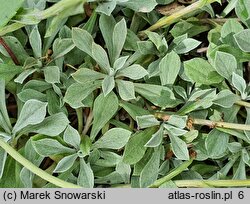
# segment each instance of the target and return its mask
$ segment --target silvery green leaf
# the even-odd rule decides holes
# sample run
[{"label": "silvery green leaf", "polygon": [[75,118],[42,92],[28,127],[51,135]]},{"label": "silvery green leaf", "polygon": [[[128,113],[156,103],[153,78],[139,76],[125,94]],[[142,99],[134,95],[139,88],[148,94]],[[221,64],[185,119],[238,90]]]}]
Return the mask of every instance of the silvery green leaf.
[{"label": "silvery green leaf", "polygon": [[34,125],[29,125],[22,130],[21,133],[22,134],[30,133],[31,132],[45,135],[50,136],[57,136],[64,131],[67,126],[69,123],[69,121],[67,117],[64,113],[60,112],[60,113],[55,114],[45,118],[41,123]]},{"label": "silvery green leaf", "polygon": [[113,76],[109,76],[107,75],[102,82],[102,89],[104,94],[104,98],[106,96],[114,89],[115,85],[115,81]]},{"label": "silvery green leaf", "polygon": [[93,43],[92,46],[92,55],[91,55],[93,58],[99,65],[103,70],[106,73],[110,73],[110,69],[111,69],[108,56],[105,50],[99,45],[95,43]]},{"label": "silvery green leaf", "polygon": [[76,148],[79,148],[81,138],[77,130],[72,127],[73,126],[68,125],[68,126],[65,131],[63,137],[64,141],[70,145],[71,145]]},{"label": "silvery green leaf", "polygon": [[112,58],[113,51],[113,34],[114,28],[116,24],[116,22],[113,16],[111,15],[109,16],[102,14],[100,17],[99,23],[100,29],[106,45],[108,50],[109,55],[112,60],[113,56]]},{"label": "silvery green leaf", "polygon": [[7,142],[12,138],[12,137],[11,133],[1,132],[0,130],[0,139],[2,139]]},{"label": "silvery green leaf", "polygon": [[156,119],[154,115],[144,115],[142,116],[137,116],[136,119],[138,126],[141,129],[146,128],[154,126],[160,125],[160,122]]},{"label": "silvery green leaf", "polygon": [[187,116],[171,115],[168,120],[167,123],[174,126],[182,129],[186,127],[187,120],[188,118]]},{"label": "silvery green leaf", "polygon": [[90,33],[85,30],[78,28],[73,28],[72,31],[72,37],[73,41],[77,48],[78,48],[86,53],[90,56],[92,56],[92,43],[93,45],[94,41]]},{"label": "silvery green leaf", "polygon": [[250,45],[249,39],[250,33],[250,29],[246,29],[244,30],[243,30],[240,32],[234,35],[234,37],[237,43],[239,48],[244,52],[250,52],[250,47],[249,49]]},{"label": "silvery green leaf", "polygon": [[114,64],[114,68],[116,71],[122,69],[124,66],[126,62],[129,57],[130,56],[122,56],[124,57],[119,57],[119,58],[115,60]]},{"label": "silvery green leaf", "polygon": [[243,23],[249,27],[250,25],[250,20],[249,16],[250,12],[249,7],[250,9],[250,4],[248,0],[239,0],[236,2],[235,11],[237,15]]},{"label": "silvery green leaf", "polygon": [[24,71],[13,81],[17,83],[23,84],[24,80],[28,77],[35,72],[36,72],[36,69],[28,69]]},{"label": "silvery green leaf", "polygon": [[163,124],[164,128],[168,131],[166,132],[174,136],[179,136],[183,135],[187,133],[187,131],[177,127],[171,126],[173,125],[164,124],[164,126]]},{"label": "silvery green leaf", "polygon": [[[221,29],[221,35],[222,41],[223,43],[231,45],[235,47],[237,44],[235,39],[233,35],[244,30],[244,28],[241,24],[240,22],[239,22],[235,19],[228,19],[223,25]],[[237,2],[235,1],[234,1],[235,3]]]},{"label": "silvery green leaf", "polygon": [[145,31],[145,32],[150,40],[151,41],[153,42],[156,47],[158,51],[163,52],[163,53],[167,51],[168,47],[166,43],[163,42],[163,36],[159,35],[158,33],[149,31]]},{"label": "silvery green leaf", "polygon": [[123,100],[128,101],[136,98],[135,95],[134,85],[133,82],[122,80],[116,80],[116,82],[118,90],[120,96]]},{"label": "silvery green leaf", "polygon": [[174,49],[174,51],[178,54],[182,54],[187,53],[192,50],[199,46],[201,43],[201,42],[191,38],[186,38],[188,39],[184,39],[181,43],[177,44],[177,45]]},{"label": "silvery green leaf", "polygon": [[151,113],[147,110],[146,110],[143,108],[134,104],[127,102],[122,101],[119,105],[134,119],[132,120],[136,120],[137,115],[138,116],[148,115]]},{"label": "silvery green leaf", "polygon": [[17,66],[12,64],[4,64],[4,63],[1,59],[0,57],[0,80],[4,80],[6,84],[7,83],[11,80],[18,74],[19,74],[24,71],[22,67],[21,66]]},{"label": "silvery green leaf", "polygon": [[41,37],[39,32],[38,27],[39,26],[35,25],[31,32],[29,36],[29,41],[34,53],[34,55],[36,58],[40,58],[42,55],[42,44]]},{"label": "silvery green leaf", "polygon": [[124,182],[124,178],[123,176],[118,173],[120,172],[114,171],[113,172],[109,174],[102,177],[99,177],[95,179],[95,183],[98,184],[119,184]]},{"label": "silvery green leaf", "polygon": [[5,26],[11,19],[12,17],[16,15],[17,12],[22,5],[24,1],[25,0],[10,0],[8,1],[1,1],[0,20],[0,26],[1,28]]},{"label": "silvery green leaf", "polygon": [[31,89],[24,89],[24,90],[17,94],[18,98],[23,102],[25,102],[29,100],[34,99],[44,102],[46,102],[47,101],[46,94],[41,93],[41,92]]},{"label": "silvery green leaf", "polygon": [[189,160],[189,155],[186,143],[178,137],[176,136],[171,135],[173,134],[169,134],[170,139],[171,143],[171,146],[175,156],[179,159],[182,160]]},{"label": "silvery green leaf", "polygon": [[49,67],[45,67],[44,70],[45,81],[49,83],[60,83],[60,71],[59,67],[55,66],[47,66]]},{"label": "silvery green leaf", "polygon": [[199,133],[199,131],[197,130],[190,130],[189,132],[185,133],[182,137],[182,138],[186,143],[190,143],[194,141],[193,140],[197,138]]},{"label": "silvery green leaf", "polygon": [[119,149],[125,146],[129,139],[131,135],[131,132],[127,130],[120,128],[113,128],[109,130],[104,134],[104,135],[93,144],[93,148],[97,148],[112,149]]},{"label": "silvery green leaf", "polygon": [[71,168],[78,156],[76,153],[68,156],[63,157],[61,160],[60,160],[55,169],[53,172],[56,173],[61,173],[66,171]]},{"label": "silvery green leaf", "polygon": [[47,157],[52,155],[67,154],[73,154],[77,152],[73,149],[67,147],[63,145],[55,139],[51,139],[45,138],[46,139],[34,140],[33,139],[32,144],[37,153],[42,156]]},{"label": "silvery green leaf", "polygon": [[179,115],[184,115],[198,109],[206,109],[213,105],[213,100],[215,99],[216,95],[216,90],[212,89],[207,89],[203,90],[200,90],[193,93],[190,97],[188,101],[178,112]]},{"label": "silvery green leaf", "polygon": [[209,62],[201,58],[194,58],[190,60],[184,62],[184,66],[185,74],[194,82],[207,85],[220,83],[223,79],[216,71],[212,66],[212,65],[208,63]]},{"label": "silvery green leaf", "polygon": [[161,144],[163,137],[164,133],[163,128],[163,126],[160,126],[159,130],[157,132],[153,134],[151,138],[145,145],[147,147],[157,147]]},{"label": "silvery green leaf", "polygon": [[221,91],[217,94],[217,95],[215,99],[214,101],[213,99],[213,103],[217,105],[225,108],[229,108],[232,107],[235,102],[240,100],[240,98],[236,95],[234,94],[230,91],[226,89]]},{"label": "silvery green leaf", "polygon": [[0,178],[1,180],[4,170],[5,164],[7,157],[7,152],[3,149],[0,147]]},{"label": "silvery green leaf", "polygon": [[245,161],[244,163],[243,158],[241,158],[238,166],[235,172],[234,173],[233,178],[231,179],[235,180],[233,179],[238,180],[244,180],[248,179],[246,178],[246,174]]},{"label": "silvery green leaf", "polygon": [[235,153],[236,153],[242,150],[242,145],[240,143],[236,142],[232,142],[228,144],[228,148],[230,152]]},{"label": "silvery green leaf", "polygon": [[118,172],[121,176],[123,179],[124,183],[130,183],[131,172],[131,168],[129,164],[126,164],[122,162],[119,162],[116,166],[116,172]]},{"label": "silvery green leaf", "polygon": [[117,164],[121,162],[122,157],[119,155],[113,152],[107,151],[100,151],[101,155],[100,153],[100,158],[95,162],[95,166],[96,165],[104,167],[115,167]]},{"label": "silvery green leaf", "polygon": [[181,64],[181,62],[179,56],[173,51],[168,54],[161,60],[159,65],[160,73],[161,84],[164,85],[169,84],[173,84],[175,81],[177,77],[180,70]]},{"label": "silvery green leaf", "polygon": [[0,81],[0,127],[2,127],[7,133],[11,133],[11,129],[12,129],[11,123],[9,118],[7,110],[6,103],[5,98],[6,100],[5,91],[5,81],[1,80]]},{"label": "silvery green leaf", "polygon": [[144,167],[140,175],[140,187],[143,188],[147,187],[153,183],[157,180],[158,176],[160,161],[160,152],[158,148],[152,155],[152,156],[148,162]]},{"label": "silvery green leaf", "polygon": [[88,162],[91,164],[95,164],[97,160],[99,160],[101,156],[100,150],[96,149],[93,149],[93,151],[91,151],[88,158]]},{"label": "silvery green leaf", "polygon": [[44,119],[46,115],[46,109],[47,103],[42,102],[32,99],[28,101],[23,105],[23,106],[17,121],[14,127],[13,128],[13,134],[15,134],[19,131],[23,129],[25,127],[29,125],[34,125],[42,122]]},{"label": "silvery green leaf", "polygon": [[154,0],[129,0],[124,2],[118,3],[121,5],[129,8],[137,12],[145,12],[145,13],[149,12],[153,10],[157,4],[158,3]]},{"label": "silvery green leaf", "polygon": [[[24,153],[23,155],[24,157],[35,165],[39,167],[44,159],[44,157],[39,155],[35,150],[32,145],[31,139],[29,139],[26,143],[24,149]],[[35,174],[31,172],[31,171],[24,167],[23,167],[20,173],[20,179],[25,188],[32,188],[33,186],[33,180],[35,176]]]},{"label": "silvery green leaf", "polygon": [[114,27],[112,39],[113,47],[113,52],[111,61],[112,65],[119,57],[123,48],[126,39],[127,33],[127,28],[125,19],[124,18],[118,22]]},{"label": "silvery green leaf", "polygon": [[130,137],[130,138],[125,148],[123,156],[123,162],[127,164],[133,164],[137,163],[140,159],[142,159],[146,151],[147,147],[145,147],[145,145],[156,131],[155,128],[149,128],[142,131],[138,131]]},{"label": "silvery green leaf", "polygon": [[235,73],[237,68],[237,63],[236,58],[232,55],[231,54],[219,51],[217,51],[215,57],[215,68],[218,73],[223,77],[227,79],[230,79],[234,71]]},{"label": "silvery green leaf", "polygon": [[24,167],[20,172],[19,177],[20,175],[20,179],[25,188],[32,188],[33,186],[33,184],[34,174],[28,170],[28,169]]},{"label": "silvery green leaf", "polygon": [[71,38],[65,38],[63,39],[60,38],[56,39],[53,45],[53,56],[52,54],[53,59],[56,59],[62,57],[68,53],[72,50],[74,49],[75,45],[72,40]]},{"label": "silvery green leaf", "polygon": [[94,82],[95,83],[89,82],[85,83],[84,85],[79,83],[73,83],[67,90],[64,99],[65,102],[69,104],[72,108],[77,108],[82,107],[85,105],[82,101],[88,97],[92,92],[101,86],[102,81],[98,80]]},{"label": "silvery green leaf", "polygon": [[[141,160],[139,161],[134,165],[133,176],[140,176],[141,173],[143,169],[150,159],[151,158],[154,151],[154,148],[148,148],[143,157],[144,158],[139,159]],[[155,149],[157,149],[156,147]]]},{"label": "silvery green leaf", "polygon": [[[172,107],[176,107],[180,102],[179,100],[175,98],[174,93],[167,87],[151,84],[134,83],[135,88],[135,92],[139,93],[142,96],[151,102],[155,105],[163,108]],[[168,100],[165,99],[168,98]]]},{"label": "silvery green leaf", "polygon": [[146,76],[147,74],[148,76],[148,73],[141,65],[135,64],[133,65],[132,65],[123,69],[119,70],[116,75],[116,77],[120,77],[122,76],[127,77],[131,79],[136,80],[140,79]]},{"label": "silvery green leaf", "polygon": [[153,54],[157,54],[158,51],[157,50],[153,43],[150,41],[137,41],[137,44],[139,52],[143,55]]},{"label": "silvery green leaf", "polygon": [[226,133],[219,131],[215,129],[211,131],[210,132],[207,137],[205,143],[208,155],[209,155],[209,157],[214,159],[219,158],[224,154],[227,149],[229,139],[229,135]]},{"label": "silvery green leaf", "polygon": [[22,90],[28,89],[32,89],[40,92],[43,92],[51,88],[52,86],[52,85],[48,83],[43,80],[31,80],[29,81],[23,85],[23,89]]},{"label": "silvery green leaf", "polygon": [[105,94],[100,94],[95,100],[94,104],[93,111],[94,118],[90,136],[93,141],[95,137],[96,137],[98,133],[103,127],[114,115],[117,112],[118,108],[118,99],[114,92],[110,92],[105,98],[104,95]]},{"label": "silvery green leaf", "polygon": [[77,180],[77,184],[85,188],[93,188],[94,186],[94,175],[92,170],[90,166],[90,164],[86,164],[86,163],[82,157],[80,160],[80,170]]},{"label": "silvery green leaf", "polygon": [[242,159],[246,165],[247,164],[250,168],[250,156],[247,150],[246,149],[245,147],[244,149],[242,149],[241,155]]},{"label": "silvery green leaf", "polygon": [[81,83],[85,84],[87,82],[105,78],[106,75],[96,71],[89,69],[85,68],[82,68],[78,69],[73,75],[72,73],[72,77],[79,83]]},{"label": "silvery green leaf", "polygon": [[102,13],[108,15],[106,16],[110,16],[113,10],[115,9],[116,5],[116,1],[110,1],[108,2],[103,2],[98,5],[96,9],[96,12]]},{"label": "silvery green leaf", "polygon": [[90,136],[85,135],[83,137],[82,135],[80,146],[80,150],[83,158],[84,157],[88,155],[90,155],[92,146],[92,142],[90,138],[88,137]]},{"label": "silvery green leaf", "polygon": [[232,77],[232,81],[233,85],[241,94],[242,99],[245,99],[247,96],[245,92],[246,88],[246,83],[244,79],[239,75],[235,73],[233,73]]}]

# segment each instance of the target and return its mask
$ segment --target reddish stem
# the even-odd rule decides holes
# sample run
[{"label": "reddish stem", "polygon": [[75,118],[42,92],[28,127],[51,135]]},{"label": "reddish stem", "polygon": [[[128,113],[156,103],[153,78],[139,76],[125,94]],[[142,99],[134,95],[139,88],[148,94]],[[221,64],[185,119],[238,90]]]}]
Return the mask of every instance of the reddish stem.
[{"label": "reddish stem", "polygon": [[11,49],[6,43],[2,37],[0,37],[0,43],[5,49],[8,53],[12,60],[15,64],[16,65],[20,65],[20,64],[17,58]]}]

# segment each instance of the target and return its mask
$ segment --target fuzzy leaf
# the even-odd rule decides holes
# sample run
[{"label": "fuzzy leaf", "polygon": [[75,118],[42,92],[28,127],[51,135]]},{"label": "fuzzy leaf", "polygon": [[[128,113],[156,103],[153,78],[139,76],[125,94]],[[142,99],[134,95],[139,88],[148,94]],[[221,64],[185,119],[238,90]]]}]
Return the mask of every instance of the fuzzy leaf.
[{"label": "fuzzy leaf", "polygon": [[172,52],[166,55],[161,61],[159,65],[160,73],[161,84],[163,85],[172,84],[174,83],[177,77],[180,70],[181,64],[180,58],[179,57],[176,53],[172,51]]},{"label": "fuzzy leaf", "polygon": [[94,140],[98,133],[103,127],[114,115],[117,112],[118,108],[118,99],[114,92],[110,92],[105,98],[104,94],[99,95],[95,100],[93,109],[93,113],[94,117],[93,124],[91,131],[91,139]]},{"label": "fuzzy leaf", "polygon": [[25,127],[29,125],[34,125],[40,123],[44,120],[46,113],[46,109],[47,103],[41,102],[33,99],[28,101],[24,104],[17,121],[13,129],[13,133],[15,134],[19,131],[23,129]]},{"label": "fuzzy leaf", "polygon": [[113,128],[108,131],[98,140],[93,145],[94,148],[98,148],[113,149],[119,149],[125,146],[125,145],[128,141],[130,137],[131,133],[130,131],[120,128]]}]

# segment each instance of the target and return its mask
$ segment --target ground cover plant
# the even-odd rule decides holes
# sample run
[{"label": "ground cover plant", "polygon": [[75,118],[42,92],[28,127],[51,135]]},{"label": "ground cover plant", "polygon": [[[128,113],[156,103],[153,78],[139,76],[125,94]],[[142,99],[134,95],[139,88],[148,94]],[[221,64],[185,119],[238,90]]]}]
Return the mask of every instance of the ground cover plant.
[{"label": "ground cover plant", "polygon": [[250,0],[242,0],[99,0],[0,0],[0,187],[32,187],[36,188],[65,187],[71,188],[114,187],[151,188],[178,187],[221,187],[250,186],[250,86]]}]

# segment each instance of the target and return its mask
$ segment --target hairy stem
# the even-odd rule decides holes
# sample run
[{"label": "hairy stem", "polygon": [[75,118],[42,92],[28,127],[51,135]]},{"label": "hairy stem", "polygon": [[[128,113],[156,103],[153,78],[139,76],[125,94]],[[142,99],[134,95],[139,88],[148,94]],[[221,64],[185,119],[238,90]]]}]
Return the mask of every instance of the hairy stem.
[{"label": "hairy stem", "polygon": [[[230,123],[226,122],[214,121],[202,119],[193,118],[189,118],[187,125],[189,128],[193,126],[191,125],[202,125],[207,126],[211,128],[217,128],[217,127],[221,128],[232,129],[250,131],[250,125],[244,124]],[[155,112],[155,117],[164,121],[170,120],[169,119],[170,115],[163,113],[157,112],[156,114]]]},{"label": "hairy stem", "polygon": [[163,184],[169,181],[173,178],[178,175],[182,172],[190,165],[191,165],[194,159],[195,158],[191,158],[190,160],[184,162],[179,166],[174,169],[167,175],[157,180],[152,184],[149,186],[147,187],[152,188],[157,188]]},{"label": "hairy stem", "polygon": [[245,187],[250,186],[250,179],[246,179],[248,180],[179,180],[173,181],[176,185],[178,187],[208,187],[206,186],[215,187]]},{"label": "hairy stem", "polygon": [[39,168],[21,155],[21,154],[11,147],[8,143],[1,139],[0,140],[0,146],[11,156],[18,162],[26,168],[35,174],[47,181],[59,187],[66,188],[81,188],[80,186],[64,181],[58,178],[51,175]]},{"label": "hairy stem", "polygon": [[221,128],[232,129],[241,130],[250,131],[250,125],[240,124],[224,122],[220,122],[207,120],[201,119],[190,119],[192,120],[192,124],[200,125],[204,125],[209,127],[212,128],[220,127]]},{"label": "hairy stem", "polygon": [[[185,16],[186,15],[191,13],[199,9],[203,8],[203,7],[216,1],[217,0],[200,0],[196,2],[178,11],[177,11],[171,15],[166,17],[163,17],[159,20],[153,25],[149,27],[146,31],[153,31],[165,26],[168,26],[174,23],[178,20]],[[142,38],[145,38],[146,35],[144,31],[143,30],[140,34],[141,39]]]}]

